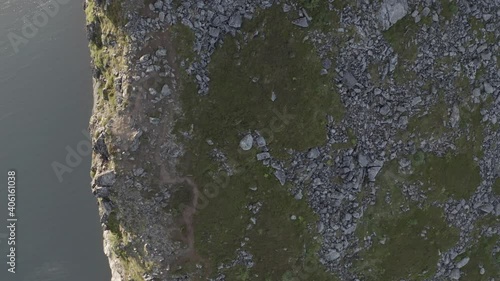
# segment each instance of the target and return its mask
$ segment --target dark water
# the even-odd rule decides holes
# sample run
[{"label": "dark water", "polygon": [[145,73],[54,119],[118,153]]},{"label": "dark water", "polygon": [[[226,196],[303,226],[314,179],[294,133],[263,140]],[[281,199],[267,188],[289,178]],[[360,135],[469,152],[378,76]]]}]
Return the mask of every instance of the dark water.
[{"label": "dark water", "polygon": [[[89,55],[84,29],[84,13],[82,9],[82,2],[73,0],[60,0],[59,11],[45,17],[38,12],[38,30],[27,34],[29,38],[22,33],[23,27],[27,25],[21,17],[33,22],[42,2],[31,0],[0,0],[0,198],[0,281],[110,281],[110,271],[102,249],[102,236],[96,204],[89,187],[90,156],[83,156],[80,164],[74,159],[74,168],[67,166],[71,171],[63,174],[60,182],[51,164],[58,162],[66,166],[67,147],[74,150],[83,145],[88,145],[88,141],[82,133],[87,127],[92,105],[91,82],[89,67]],[[7,244],[5,239],[7,220],[7,172],[10,168],[17,171],[17,255],[16,274],[7,273]],[[23,40],[15,42],[17,53],[9,39],[13,33]]]}]

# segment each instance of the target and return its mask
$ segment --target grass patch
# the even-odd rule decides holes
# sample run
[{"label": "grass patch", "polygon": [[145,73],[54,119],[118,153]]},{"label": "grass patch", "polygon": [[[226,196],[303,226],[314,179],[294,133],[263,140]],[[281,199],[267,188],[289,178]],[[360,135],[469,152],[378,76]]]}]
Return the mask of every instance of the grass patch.
[{"label": "grass patch", "polygon": [[[213,55],[210,67],[211,88],[208,96],[198,96],[195,83],[184,76],[181,97],[186,114],[178,119],[177,129],[184,132],[193,129],[193,138],[186,143],[187,151],[180,168],[186,174],[192,175],[206,200],[200,199],[201,208],[194,217],[195,233],[195,246],[200,255],[209,261],[205,272],[214,275],[219,264],[232,261],[236,256],[236,251],[247,238],[245,249],[251,253],[256,264],[250,269],[238,267],[220,270],[235,280],[254,280],[256,275],[261,280],[280,280],[293,268],[292,274],[302,274],[304,264],[311,263],[316,270],[307,273],[311,280],[332,280],[332,276],[320,265],[316,253],[321,242],[313,231],[317,218],[304,200],[296,201],[286,188],[281,186],[273,174],[273,170],[264,166],[255,159],[256,149],[242,152],[238,145],[242,135],[250,130],[258,130],[264,135],[273,155],[284,155],[286,147],[303,151],[324,144],[326,140],[326,114],[333,115],[338,121],[343,115],[343,108],[330,76],[320,76],[321,64],[312,45],[304,41],[305,31],[291,24],[289,16],[281,11],[281,7],[274,7],[264,11],[260,11],[255,19],[244,23],[243,28],[250,35],[259,30],[259,36],[244,39],[240,34],[234,38],[226,37],[224,44]],[[211,157],[210,152],[215,146],[227,156],[226,162],[235,171],[230,178]],[[258,215],[248,211],[247,206],[258,202],[263,204]],[[178,48],[189,48],[188,40],[179,43]],[[214,142],[213,147],[206,143],[207,138]],[[274,91],[277,97],[274,102],[270,99]],[[179,202],[190,197],[179,195]],[[252,224],[250,218],[256,218],[256,223]],[[294,215],[298,218],[291,221],[290,216]],[[255,192],[250,187],[258,187]]]},{"label": "grass patch", "polygon": [[[374,242],[371,248],[360,252],[360,258],[354,264],[355,270],[367,280],[399,280],[403,279],[422,280],[431,276],[435,271],[437,262],[439,257],[438,253],[451,247],[458,239],[458,231],[447,226],[441,210],[427,205],[423,208],[419,208],[405,198],[401,191],[401,185],[406,179],[397,173],[398,165],[394,160],[385,166],[377,182],[380,187],[377,195],[375,204],[367,209],[356,231],[359,238],[362,242],[364,236],[375,233]],[[402,212],[403,208],[409,208],[409,211]],[[389,203],[386,198],[390,198]]]},{"label": "grass patch", "polygon": [[383,32],[383,36],[389,43],[402,60],[412,62],[416,59],[418,49],[415,40],[416,35],[420,28],[420,26],[414,22],[414,20],[411,15],[407,15],[392,26],[387,30]]},{"label": "grass patch", "polygon": [[[462,269],[465,275],[462,277],[466,280],[471,280],[484,281],[493,280],[500,276],[500,253],[492,251],[497,244],[500,238],[498,235],[490,237],[483,237],[476,241],[478,242],[470,250],[456,258],[457,261],[469,256],[470,260],[466,266]],[[480,272],[480,266],[485,269],[485,273],[481,276]]]},{"label": "grass patch", "polygon": [[432,137],[430,136],[438,137],[442,136],[448,129],[445,124],[446,120],[448,119],[447,112],[448,107],[444,100],[444,96],[440,93],[439,99],[433,107],[429,109],[427,114],[420,116],[416,116],[410,119],[408,125],[408,129],[401,133],[407,137],[412,133],[418,134],[422,137]]},{"label": "grass patch", "polygon": [[470,197],[480,183],[481,179],[479,167],[473,160],[473,152],[454,155],[449,153],[443,157],[428,154],[424,156],[424,164],[414,166],[415,171],[409,178],[413,180],[419,180],[423,182],[426,189],[426,193],[431,200],[445,200],[451,197],[458,199],[466,199]]},{"label": "grass patch", "polygon": [[498,196],[500,196],[500,178],[497,178],[493,184],[492,189],[493,193]]},{"label": "grass patch", "polygon": [[441,0],[441,9],[442,7],[441,14],[445,20],[450,20],[458,11],[458,7],[455,0]]},{"label": "grass patch", "polygon": [[[326,137],[326,114],[333,115],[337,121],[345,114],[339,96],[335,91],[330,76],[320,76],[321,64],[312,46],[303,41],[305,34],[301,29],[289,24],[288,20],[278,7],[263,12],[255,19],[244,26],[245,31],[252,34],[258,29],[261,35],[252,39],[247,43],[241,43],[241,37],[225,39],[224,46],[214,53],[210,69],[211,77],[211,90],[208,97],[200,97],[193,95],[184,95],[185,107],[197,112],[190,112],[190,116],[204,116],[196,122],[195,131],[219,145],[227,146],[236,151],[242,133],[250,129],[261,130],[274,153],[280,153],[285,148],[303,150],[324,144]],[[277,98],[274,102],[270,99],[274,91]]]}]

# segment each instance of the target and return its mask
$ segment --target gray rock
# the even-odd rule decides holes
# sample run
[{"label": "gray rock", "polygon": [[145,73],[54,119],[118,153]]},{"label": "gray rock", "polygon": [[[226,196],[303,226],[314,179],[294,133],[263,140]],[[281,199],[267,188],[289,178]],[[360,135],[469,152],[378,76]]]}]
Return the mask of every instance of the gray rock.
[{"label": "gray rock", "polygon": [[160,119],[159,118],[151,117],[149,119],[150,123],[154,125],[158,125],[160,123]]},{"label": "gray rock", "polygon": [[425,7],[422,11],[422,14],[425,18],[426,17],[430,14],[430,10],[431,11],[429,7]]},{"label": "gray rock", "polygon": [[378,160],[375,160],[370,166],[368,170],[368,177],[369,181],[375,181],[375,179],[379,172],[382,168],[383,164],[383,162]]},{"label": "gray rock", "polygon": [[368,156],[367,156],[363,154],[359,154],[358,157],[358,161],[360,166],[363,167],[367,167],[369,163],[370,160],[369,160]]},{"label": "gray rock", "polygon": [[459,108],[457,104],[455,104],[452,109],[450,119],[450,123],[452,128],[456,128],[460,119],[460,113]]},{"label": "gray rock", "polygon": [[268,152],[264,152],[262,153],[258,153],[256,156],[257,160],[260,161],[267,159],[271,158],[270,157],[270,154]]},{"label": "gray rock", "polygon": [[331,68],[332,62],[329,58],[327,58],[323,60],[322,63],[323,68],[327,69],[328,71]]},{"label": "gray rock", "polygon": [[162,10],[159,14],[159,20],[163,22],[165,19],[165,14]]},{"label": "gray rock", "polygon": [[486,82],[483,84],[485,92],[488,94],[492,94],[494,93],[494,89],[491,84],[490,84],[487,82]]},{"label": "gray rock", "polygon": [[115,183],[116,179],[116,175],[114,171],[113,170],[109,170],[99,174],[95,176],[94,184],[95,186],[106,187],[110,187]]},{"label": "gray rock", "polygon": [[298,190],[300,191],[293,197],[297,200],[301,200],[303,197],[302,190]]},{"label": "gray rock", "polygon": [[490,213],[494,210],[494,206],[493,205],[488,203],[489,204],[485,204],[480,207],[480,210],[484,212],[489,214]]},{"label": "gray rock", "polygon": [[220,34],[220,29],[216,27],[210,27],[209,30],[209,35],[213,37],[218,38]]},{"label": "gray rock", "polygon": [[302,17],[297,19],[291,22],[293,23],[293,24],[303,28],[307,28],[309,26],[308,21],[306,17]]},{"label": "gray rock", "polygon": [[357,85],[358,81],[356,79],[349,71],[345,71],[343,77],[343,81],[347,86],[348,87],[352,89],[353,87]]},{"label": "gray rock", "polygon": [[259,136],[256,139],[257,148],[258,147],[260,148],[266,146],[266,140],[263,138],[265,137]]},{"label": "gray rock", "polygon": [[495,210],[496,216],[500,216],[500,203],[497,203]]},{"label": "gray rock", "polygon": [[158,9],[156,10],[161,10],[163,6],[163,2],[160,0],[156,1],[154,4],[154,8]]},{"label": "gray rock", "polygon": [[291,9],[292,7],[289,5],[285,3],[284,3],[282,7],[283,11],[283,12],[288,13]]},{"label": "gray rock", "polygon": [[164,96],[169,96],[171,94],[171,90],[169,86],[166,84],[162,87],[161,94]]},{"label": "gray rock", "polygon": [[464,267],[468,263],[470,259],[469,257],[465,257],[456,264],[456,267],[460,269],[460,268]]},{"label": "gray rock", "polygon": [[310,149],[307,155],[308,158],[311,159],[316,159],[320,154],[320,150],[319,152],[318,148],[312,148],[314,149]]},{"label": "gray rock", "polygon": [[248,134],[240,141],[239,145],[242,150],[247,151],[251,149],[253,144],[253,139],[252,135]]},{"label": "gray rock", "polygon": [[109,160],[109,154],[105,140],[105,134],[103,133],[101,133],[95,143],[93,147],[93,150],[102,157],[100,158],[104,160],[106,161]]},{"label": "gray rock", "polygon": [[286,182],[286,176],[284,172],[285,171],[280,170],[276,170],[274,174],[279,181],[281,185],[284,185]]},{"label": "gray rock", "polygon": [[407,14],[409,9],[408,4],[406,0],[384,0],[381,6],[379,15],[379,19],[382,25],[383,31],[388,29]]},{"label": "gray rock", "polygon": [[380,112],[381,115],[385,116],[389,114],[390,113],[390,109],[388,105],[385,105],[381,107],[379,112]]},{"label": "gray rock", "polygon": [[459,280],[460,278],[460,270],[458,268],[454,268],[456,269],[453,269],[450,273],[449,277],[453,280]]},{"label": "gray rock", "polygon": [[324,257],[329,261],[334,261],[340,258],[340,253],[339,253],[335,250],[330,250],[326,256]]},{"label": "gray rock", "polygon": [[230,17],[228,24],[230,26],[236,28],[240,28],[242,24],[242,17],[239,13],[235,13],[234,15]]}]

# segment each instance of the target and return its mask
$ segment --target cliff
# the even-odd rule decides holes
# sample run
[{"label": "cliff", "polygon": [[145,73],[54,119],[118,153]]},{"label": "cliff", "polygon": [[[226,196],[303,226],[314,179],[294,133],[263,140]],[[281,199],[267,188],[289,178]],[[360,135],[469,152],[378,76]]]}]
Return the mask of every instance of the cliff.
[{"label": "cliff", "polygon": [[84,5],[94,81],[94,106],[90,126],[93,139],[92,190],[98,200],[105,245],[114,280],[449,280],[487,280],[499,276],[500,194],[499,131],[500,106],[499,7],[496,1],[423,1],[389,0],[379,1],[255,0],[175,1],[87,0]]}]

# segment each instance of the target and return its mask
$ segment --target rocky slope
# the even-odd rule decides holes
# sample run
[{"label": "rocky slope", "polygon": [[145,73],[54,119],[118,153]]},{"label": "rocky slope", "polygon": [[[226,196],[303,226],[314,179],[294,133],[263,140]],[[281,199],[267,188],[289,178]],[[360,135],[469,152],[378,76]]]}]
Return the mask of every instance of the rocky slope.
[{"label": "rocky slope", "polygon": [[256,0],[173,1],[87,0],[84,4],[94,77],[94,112],[90,124],[94,142],[92,189],[99,203],[105,243],[114,280],[486,280],[500,279],[500,127],[500,1],[403,0],[361,1],[302,0],[290,1]]}]

